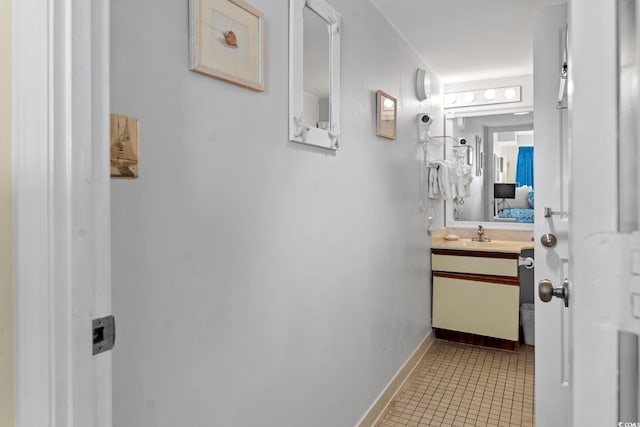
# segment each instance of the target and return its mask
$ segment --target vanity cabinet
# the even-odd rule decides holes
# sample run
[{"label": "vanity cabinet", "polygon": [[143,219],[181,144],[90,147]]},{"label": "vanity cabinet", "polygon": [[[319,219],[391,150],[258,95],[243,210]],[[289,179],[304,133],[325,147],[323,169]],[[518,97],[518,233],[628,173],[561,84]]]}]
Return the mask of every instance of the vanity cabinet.
[{"label": "vanity cabinet", "polygon": [[432,322],[437,338],[518,351],[519,345],[519,302],[520,294],[518,272],[518,253],[440,249],[432,249],[433,299]]}]

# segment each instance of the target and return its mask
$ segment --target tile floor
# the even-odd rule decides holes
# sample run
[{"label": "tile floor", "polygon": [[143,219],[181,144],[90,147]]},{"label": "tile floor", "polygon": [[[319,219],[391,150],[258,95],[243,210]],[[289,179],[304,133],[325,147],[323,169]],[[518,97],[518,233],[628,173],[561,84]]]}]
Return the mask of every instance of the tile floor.
[{"label": "tile floor", "polygon": [[534,347],[523,345],[518,353],[514,353],[436,340],[381,417],[375,427],[470,426],[534,426],[533,407],[534,379]]}]

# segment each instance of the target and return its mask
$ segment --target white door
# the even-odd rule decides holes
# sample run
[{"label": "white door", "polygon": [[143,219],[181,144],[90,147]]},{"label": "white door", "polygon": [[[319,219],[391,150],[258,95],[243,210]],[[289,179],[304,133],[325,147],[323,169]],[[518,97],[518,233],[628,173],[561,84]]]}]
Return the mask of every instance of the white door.
[{"label": "white door", "polygon": [[[566,98],[559,107],[558,100],[564,53],[567,18],[566,7],[562,5],[541,10],[536,16],[534,31],[534,77],[535,197],[535,285],[535,414],[536,424],[540,426],[565,426],[569,425],[569,339],[570,332],[569,313],[562,300],[553,300],[547,303],[542,302],[538,296],[538,282],[545,279],[558,286],[569,276],[569,245],[568,196],[569,184],[567,119]],[[552,234],[557,242],[551,246],[543,246],[541,238]],[[545,208],[550,208],[553,213],[545,217]]]},{"label": "white door", "polygon": [[571,322],[573,327],[572,380],[572,425],[616,425],[620,422],[638,423],[638,376],[637,335],[640,330],[639,317],[640,240],[633,232],[638,232],[638,196],[640,187],[638,177],[638,141],[637,136],[638,110],[637,63],[638,53],[635,29],[638,20],[634,1],[620,0],[597,2],[572,1],[570,9],[570,83],[570,137],[572,141],[571,244]]},{"label": "white door", "polygon": [[93,354],[94,339],[92,320],[110,314],[110,260],[109,153],[108,30],[109,2],[95,0],[13,0],[13,126],[15,301],[16,331],[15,351],[16,423],[18,427],[47,426],[65,426],[76,427],[111,426],[111,353]]},{"label": "white door", "polygon": [[[569,279],[569,308],[563,308],[563,301],[556,298],[546,304],[536,299],[536,424],[543,426],[602,426],[638,422],[638,333],[640,329],[640,238],[637,233],[640,223],[639,207],[638,140],[638,45],[636,31],[638,16],[634,0],[620,0],[603,2],[572,1],[569,6],[568,153],[564,148],[563,130],[566,116],[552,114],[536,102],[536,125],[543,121],[553,124],[558,116],[562,127],[544,136],[536,127],[536,189],[546,188],[544,194],[536,198],[536,241],[545,233],[552,232],[558,237],[558,245],[552,249],[536,245],[536,280],[547,278],[559,287],[565,277]],[[555,211],[568,211],[568,217],[561,214],[545,218],[541,211],[547,205]],[[536,46],[536,54],[560,57],[558,50],[540,51]],[[536,94],[541,90],[536,74]],[[558,172],[557,164],[566,165]]]}]

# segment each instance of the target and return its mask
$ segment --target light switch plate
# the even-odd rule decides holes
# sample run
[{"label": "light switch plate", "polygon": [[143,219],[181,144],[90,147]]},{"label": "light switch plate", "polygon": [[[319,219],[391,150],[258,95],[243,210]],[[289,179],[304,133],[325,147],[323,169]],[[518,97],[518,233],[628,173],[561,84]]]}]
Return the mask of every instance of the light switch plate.
[{"label": "light switch plate", "polygon": [[132,179],[138,177],[139,149],[139,124],[138,119],[134,117],[115,114],[111,114],[110,127],[110,165],[111,177],[124,178],[128,178]]}]

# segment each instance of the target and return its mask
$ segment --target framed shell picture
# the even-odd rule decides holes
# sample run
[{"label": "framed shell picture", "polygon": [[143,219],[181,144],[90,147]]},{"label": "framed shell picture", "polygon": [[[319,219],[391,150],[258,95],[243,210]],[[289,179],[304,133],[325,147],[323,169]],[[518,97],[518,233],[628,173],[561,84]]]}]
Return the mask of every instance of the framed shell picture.
[{"label": "framed shell picture", "polygon": [[264,18],[261,12],[240,0],[189,0],[189,32],[190,70],[261,92],[265,90],[264,65]]}]

